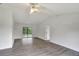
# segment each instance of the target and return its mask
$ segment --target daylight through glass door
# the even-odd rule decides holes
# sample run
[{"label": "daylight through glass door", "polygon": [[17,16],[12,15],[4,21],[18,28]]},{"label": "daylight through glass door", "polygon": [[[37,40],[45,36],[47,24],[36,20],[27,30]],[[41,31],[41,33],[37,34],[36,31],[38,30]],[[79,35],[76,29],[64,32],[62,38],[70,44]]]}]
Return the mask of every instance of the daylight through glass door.
[{"label": "daylight through glass door", "polygon": [[27,38],[31,38],[32,36],[32,27],[23,27],[23,36]]}]

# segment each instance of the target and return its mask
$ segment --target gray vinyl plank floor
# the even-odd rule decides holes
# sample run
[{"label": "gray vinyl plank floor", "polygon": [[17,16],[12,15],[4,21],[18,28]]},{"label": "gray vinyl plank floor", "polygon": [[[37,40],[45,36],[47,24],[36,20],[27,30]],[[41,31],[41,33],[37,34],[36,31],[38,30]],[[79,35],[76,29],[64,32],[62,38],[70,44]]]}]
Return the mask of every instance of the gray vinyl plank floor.
[{"label": "gray vinyl plank floor", "polygon": [[27,38],[23,39],[19,39],[15,40],[13,48],[6,49],[4,50],[0,50],[0,56],[79,56],[79,52],[66,48],[56,44],[52,43],[39,39],[35,38],[37,39],[31,39],[33,38],[28,39],[30,38]]}]

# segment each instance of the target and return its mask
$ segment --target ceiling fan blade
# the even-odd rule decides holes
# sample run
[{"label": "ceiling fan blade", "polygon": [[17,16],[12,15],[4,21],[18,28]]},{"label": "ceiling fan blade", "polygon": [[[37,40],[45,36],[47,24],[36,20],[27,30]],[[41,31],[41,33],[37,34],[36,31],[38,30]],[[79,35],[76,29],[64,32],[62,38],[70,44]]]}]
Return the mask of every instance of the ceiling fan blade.
[{"label": "ceiling fan blade", "polygon": [[56,15],[56,13],[54,11],[47,8],[45,8],[47,7],[42,4],[38,4],[40,5],[40,9],[45,10],[44,12],[45,12]]}]

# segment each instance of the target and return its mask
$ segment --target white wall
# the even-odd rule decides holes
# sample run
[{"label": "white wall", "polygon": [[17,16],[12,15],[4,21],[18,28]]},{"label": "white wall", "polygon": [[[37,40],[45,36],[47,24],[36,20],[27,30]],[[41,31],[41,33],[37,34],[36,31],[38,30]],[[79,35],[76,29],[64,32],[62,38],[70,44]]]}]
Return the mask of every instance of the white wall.
[{"label": "white wall", "polygon": [[42,24],[37,24],[36,29],[37,30],[36,37],[40,38],[45,40],[45,36],[46,32],[45,34],[46,24],[45,26]]},{"label": "white wall", "polygon": [[50,18],[46,20],[39,24],[39,29],[36,30],[40,30],[38,32],[38,37],[42,37],[45,38],[45,27],[48,25],[50,28],[50,42],[51,42],[64,46],[68,48],[70,48],[74,50],[79,51],[79,14],[67,14],[69,15],[64,15],[53,17]]},{"label": "white wall", "polygon": [[36,26],[33,24],[28,25],[30,24],[27,25],[27,24],[16,23],[15,22],[14,27],[13,39],[19,39],[23,38],[23,32],[22,34],[23,27],[32,27],[32,33],[33,35],[31,36],[36,37]]},{"label": "white wall", "polygon": [[13,27],[12,23],[13,25],[12,20],[12,12],[8,9],[9,8],[5,6],[5,7],[0,5],[0,49],[11,48],[13,43],[12,36],[12,25]]}]

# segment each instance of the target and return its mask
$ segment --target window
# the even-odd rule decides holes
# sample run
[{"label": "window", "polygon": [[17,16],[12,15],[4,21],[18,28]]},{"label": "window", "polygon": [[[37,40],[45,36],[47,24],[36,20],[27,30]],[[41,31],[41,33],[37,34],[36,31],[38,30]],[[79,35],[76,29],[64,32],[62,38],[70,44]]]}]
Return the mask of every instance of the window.
[{"label": "window", "polygon": [[23,33],[24,37],[32,37],[32,28],[30,27],[23,27]]}]

